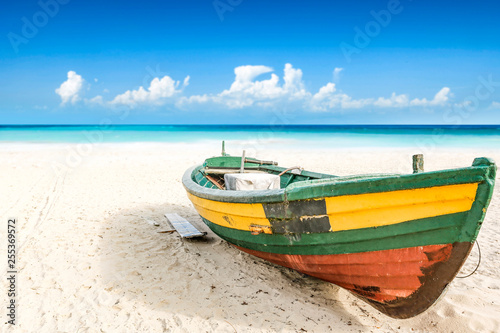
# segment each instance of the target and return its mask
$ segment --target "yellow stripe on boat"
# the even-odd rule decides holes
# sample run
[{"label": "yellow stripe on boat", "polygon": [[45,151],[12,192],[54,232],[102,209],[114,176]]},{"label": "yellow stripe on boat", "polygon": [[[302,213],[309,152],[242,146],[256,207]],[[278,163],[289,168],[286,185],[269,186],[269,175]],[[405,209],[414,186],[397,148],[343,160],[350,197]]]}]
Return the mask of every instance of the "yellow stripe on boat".
[{"label": "yellow stripe on boat", "polygon": [[198,212],[202,217],[218,225],[230,228],[249,231],[251,225],[271,226],[271,225],[265,214],[262,204],[258,203],[253,204],[241,203],[233,203],[221,202],[200,198],[188,193],[188,196]]},{"label": "yellow stripe on boat", "polygon": [[[326,209],[330,221],[331,231],[349,230],[389,225],[418,219],[462,212],[470,210],[476,194],[478,183],[452,185],[406,190],[331,197],[325,197]],[[190,199],[201,216],[215,224],[225,227],[241,230],[250,231],[250,226],[272,226],[266,216],[262,204],[256,203],[251,204],[245,203],[230,203],[204,199],[188,194]]]},{"label": "yellow stripe on boat", "polygon": [[471,208],[477,191],[478,183],[442,186],[416,189],[345,196],[325,198],[327,213],[329,217],[332,231],[348,230],[389,225],[407,221],[467,211]]}]

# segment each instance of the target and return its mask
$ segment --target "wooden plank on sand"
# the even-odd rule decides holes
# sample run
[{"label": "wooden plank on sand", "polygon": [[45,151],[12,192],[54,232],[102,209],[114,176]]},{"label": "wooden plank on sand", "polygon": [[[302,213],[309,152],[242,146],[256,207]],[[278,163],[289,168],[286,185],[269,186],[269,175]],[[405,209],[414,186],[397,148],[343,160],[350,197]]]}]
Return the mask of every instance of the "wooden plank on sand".
[{"label": "wooden plank on sand", "polygon": [[181,236],[183,238],[188,238],[201,237],[207,234],[206,232],[201,232],[188,221],[179,215],[175,213],[165,214],[165,216]]}]

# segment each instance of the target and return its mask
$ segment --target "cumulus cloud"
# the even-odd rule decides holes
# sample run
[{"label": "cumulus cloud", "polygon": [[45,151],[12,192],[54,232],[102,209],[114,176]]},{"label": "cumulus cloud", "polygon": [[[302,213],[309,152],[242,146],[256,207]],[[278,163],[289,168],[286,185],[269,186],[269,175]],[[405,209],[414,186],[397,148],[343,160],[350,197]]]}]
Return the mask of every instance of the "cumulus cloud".
[{"label": "cumulus cloud", "polygon": [[407,107],[409,104],[409,98],[408,96],[404,94],[398,95],[397,96],[395,92],[393,92],[390,98],[379,97],[378,99],[373,102],[373,105],[380,107]]},{"label": "cumulus cloud", "polygon": [[100,95],[98,95],[88,100],[86,100],[87,103],[94,104],[103,105],[105,104],[102,96]]},{"label": "cumulus cloud", "polygon": [[[173,80],[170,76],[165,76],[161,78],[156,77],[151,80],[148,88],[140,87],[135,90],[129,90],[116,96],[111,101],[105,101],[101,94],[92,98],[82,100],[88,105],[111,106],[125,105],[131,107],[135,107],[141,105],[162,105],[167,103],[171,100],[175,100],[182,91],[189,83],[189,75],[181,82]],[[81,95],[84,84],[90,86],[83,78],[74,71],[69,71],[67,75],[68,79],[64,82],[54,91],[61,97],[62,105],[69,103],[74,104],[81,100]],[[106,88],[103,92],[109,92]],[[95,83],[99,80],[94,79]]]},{"label": "cumulus cloud", "polygon": [[74,71],[69,71],[67,74],[67,80],[62,83],[55,91],[61,98],[61,105],[64,105],[68,103],[74,104],[81,99],[81,92],[83,88],[84,79]]},{"label": "cumulus cloud", "polygon": [[327,83],[325,86],[321,87],[317,93],[313,95],[308,103],[310,107],[313,111],[326,111],[332,109],[347,109],[360,108],[368,105],[373,101],[370,99],[362,99],[356,100],[344,93],[338,92],[334,83]]},{"label": "cumulus cloud", "polygon": [[[291,64],[286,64],[283,73],[283,79],[282,84],[272,68],[265,66],[253,66],[249,65],[236,67],[234,71],[235,78],[229,89],[224,90],[217,94],[194,95],[189,97],[182,97],[176,106],[183,107],[192,104],[207,104],[211,103],[224,106],[230,109],[239,109],[253,106],[268,108],[286,107],[290,109],[303,109],[315,111],[333,111],[341,109],[358,109],[369,106],[380,108],[398,108],[414,106],[438,106],[443,105],[448,101],[450,89],[446,87],[442,88],[431,100],[417,98],[410,102],[409,96],[405,94],[396,94],[394,91],[390,97],[366,98],[356,99],[337,89],[336,83],[330,82],[323,86],[315,93],[308,91],[305,87],[302,70],[294,68]],[[334,68],[333,74],[337,81],[342,68]],[[259,80],[258,76],[271,73],[269,77]]]},{"label": "cumulus cloud", "polygon": [[272,100],[277,100],[285,98],[290,99],[299,99],[307,94],[302,81],[302,70],[293,68],[292,64],[286,64],[284,69],[283,84],[280,86],[279,78],[276,74],[272,73],[270,78],[258,81],[254,79],[259,75],[271,72],[274,70],[266,66],[239,66],[234,69],[235,79],[230,88],[221,92],[221,93],[214,97],[214,101],[224,104],[230,108],[239,108],[256,104],[262,104]]},{"label": "cumulus cloud", "polygon": [[378,107],[393,108],[415,106],[425,107],[434,106],[444,106],[448,102],[450,94],[450,88],[444,87],[438,92],[437,92],[433,99],[429,100],[426,98],[421,98],[423,99],[416,98],[410,101],[408,94],[403,94],[397,95],[394,91],[389,98],[380,97],[373,102],[373,105]]},{"label": "cumulus cloud", "polygon": [[[230,109],[240,109],[245,107],[254,106],[262,107],[266,108],[275,106],[278,103],[290,103],[296,101],[300,102],[305,98],[311,94],[306,91],[302,78],[302,71],[293,67],[291,64],[286,64],[283,73],[283,82],[280,82],[280,78],[274,73],[272,68],[265,66],[253,66],[249,65],[236,67],[234,71],[235,78],[230,87],[217,94],[194,95],[189,97],[184,97],[180,99],[177,105],[181,107],[191,104],[211,103],[225,106]],[[256,80],[259,75],[271,73],[270,77],[260,80]]]},{"label": "cumulus cloud", "polygon": [[268,73],[273,71],[273,69],[269,67],[260,65],[256,66],[247,65],[245,66],[239,66],[234,69],[235,76],[235,80],[231,86],[231,90],[241,90],[245,87],[258,76],[262,74]]},{"label": "cumulus cloud", "polygon": [[416,98],[411,101],[409,105],[416,106],[441,106],[445,104],[449,99],[450,88],[446,87],[443,87],[434,97],[432,100],[427,100],[426,98],[420,99]]},{"label": "cumulus cloud", "polygon": [[[338,89],[337,82],[328,82],[314,93],[308,90],[303,80],[303,71],[287,63],[283,70],[282,79],[277,75],[271,67],[260,65],[249,65],[239,66],[234,69],[234,79],[229,88],[218,93],[186,96],[183,95],[184,88],[188,86],[190,78],[188,75],[182,82],[167,76],[153,78],[146,89],[144,86],[117,95],[107,101],[100,95],[83,101],[90,105],[98,105],[103,107],[124,106],[132,107],[145,106],[174,105],[181,109],[186,109],[212,106],[221,109],[241,109],[251,107],[266,109],[308,110],[320,112],[333,112],[344,109],[379,108],[439,107],[447,105],[452,95],[448,87],[444,87],[436,93],[432,99],[422,98],[415,98],[411,100],[408,94],[398,94],[394,92],[388,97],[355,98]],[[84,79],[73,71],[69,71],[67,81],[63,82],[55,92],[61,96],[62,104],[75,103],[80,100]],[[343,68],[335,68],[333,72],[334,81],[338,81],[338,77]],[[494,102],[491,107],[500,108],[500,103]]]},{"label": "cumulus cloud", "polygon": [[[234,70],[235,78],[229,89],[224,90],[217,94],[194,95],[189,97],[184,97],[179,101],[178,106],[184,106],[195,103],[213,103],[225,106],[230,109],[235,109],[253,106],[266,107],[264,108],[276,106],[279,103],[289,103],[295,101],[300,101],[310,94],[306,91],[302,78],[302,71],[293,67],[291,64],[286,64],[283,73],[283,83],[280,83],[280,78],[274,73],[272,68],[260,65],[256,66],[248,65],[236,67]],[[257,77],[271,72],[270,78],[260,80],[256,80]]]},{"label": "cumulus cloud", "polygon": [[124,105],[132,107],[143,104],[156,105],[160,105],[165,103],[167,99],[183,91],[183,88],[189,84],[189,75],[184,79],[182,87],[179,89],[180,82],[174,80],[168,76],[164,76],[162,79],[154,78],[151,82],[149,88],[140,87],[136,90],[127,90],[125,93],[117,95],[110,103],[112,105]]}]

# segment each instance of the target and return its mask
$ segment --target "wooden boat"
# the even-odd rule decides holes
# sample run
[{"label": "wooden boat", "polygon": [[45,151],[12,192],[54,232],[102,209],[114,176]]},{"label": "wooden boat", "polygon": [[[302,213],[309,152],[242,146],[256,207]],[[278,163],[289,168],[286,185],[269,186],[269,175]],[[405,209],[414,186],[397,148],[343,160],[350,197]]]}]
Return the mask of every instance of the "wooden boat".
[{"label": "wooden boat", "polygon": [[[354,293],[383,313],[393,318],[410,318],[428,309],[439,297],[458,272],[468,256],[478,234],[492,195],[496,171],[495,163],[487,158],[476,158],[471,167],[431,172],[418,172],[404,175],[392,174],[341,177],[301,170],[278,167],[276,163],[226,155],[223,151],[223,156],[206,159],[204,164],[188,169],[183,177],[183,184],[195,208],[212,231],[241,250],[269,261],[333,283]],[[280,189],[239,191],[224,190],[224,174],[238,172],[242,164],[246,173],[264,173],[280,175]]]}]

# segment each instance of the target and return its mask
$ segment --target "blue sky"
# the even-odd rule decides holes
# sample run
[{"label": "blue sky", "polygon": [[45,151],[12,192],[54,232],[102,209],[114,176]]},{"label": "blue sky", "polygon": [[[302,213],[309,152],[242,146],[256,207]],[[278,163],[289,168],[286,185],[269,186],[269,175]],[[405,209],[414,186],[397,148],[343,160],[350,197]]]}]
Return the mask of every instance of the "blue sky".
[{"label": "blue sky", "polygon": [[265,1],[251,0],[161,1],[26,0],[2,3],[0,13],[1,30],[0,61],[0,124],[95,124],[105,120],[126,124],[251,123],[258,124],[283,123],[350,124],[483,124],[500,123],[500,25],[498,18],[500,4],[496,1],[465,2],[404,0],[352,2],[317,1]]}]

